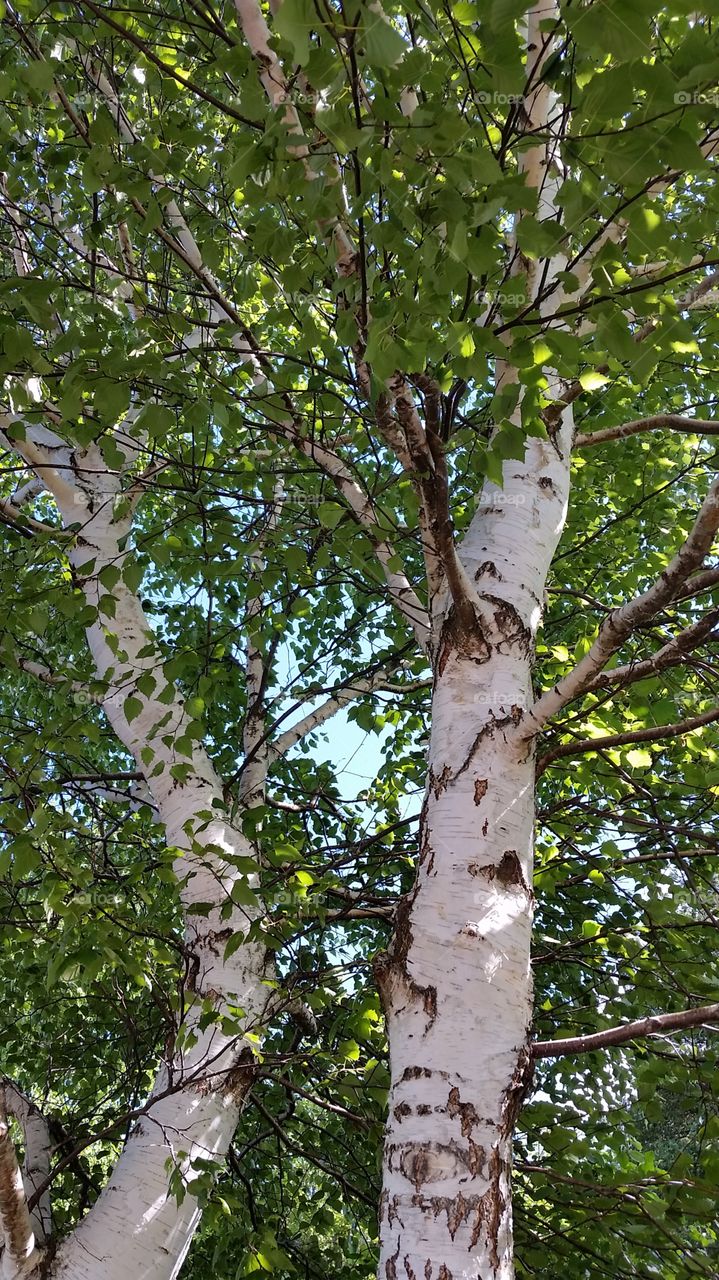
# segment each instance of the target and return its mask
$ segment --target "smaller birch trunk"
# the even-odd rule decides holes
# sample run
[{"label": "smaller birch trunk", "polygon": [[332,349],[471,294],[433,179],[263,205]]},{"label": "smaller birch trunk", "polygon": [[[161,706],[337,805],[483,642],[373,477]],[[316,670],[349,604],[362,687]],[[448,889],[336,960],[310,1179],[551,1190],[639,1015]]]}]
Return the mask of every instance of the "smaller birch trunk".
[{"label": "smaller birch trunk", "polygon": [[19,1280],[36,1274],[41,1261],[29,1212],[23,1180],[10,1130],[9,1122],[0,1096],[0,1243],[0,1274],[3,1280]]},{"label": "smaller birch trunk", "polygon": [[[244,940],[235,950],[225,951],[234,934],[246,935],[262,910],[258,900],[244,892],[248,906],[237,905],[236,887],[257,888],[255,851],[226,815],[220,781],[203,747],[196,740],[180,693],[163,678],[162,659],[136,593],[119,577],[108,590],[100,577],[109,568],[123,570],[131,520],[117,475],[108,472],[95,445],[75,463],[76,488],[69,502],[59,502],[66,525],[82,523],[70,557],[76,581],[98,616],[86,630],[97,679],[107,686],[102,705],[113,729],[145,774],[170,847],[179,850],[175,865],[185,922],[185,944],[188,966],[175,1041],[159,1071],[146,1110],[136,1124],[106,1186],[90,1212],[58,1250],[50,1273],[65,1280],[122,1280],[128,1276],[151,1280],[174,1280],[180,1270],[201,1214],[192,1183],[222,1163],[253,1076],[253,1054],[245,1033],[261,1029],[271,991],[264,983],[267,953],[261,943]],[[102,605],[106,594],[114,599],[109,615]]]}]

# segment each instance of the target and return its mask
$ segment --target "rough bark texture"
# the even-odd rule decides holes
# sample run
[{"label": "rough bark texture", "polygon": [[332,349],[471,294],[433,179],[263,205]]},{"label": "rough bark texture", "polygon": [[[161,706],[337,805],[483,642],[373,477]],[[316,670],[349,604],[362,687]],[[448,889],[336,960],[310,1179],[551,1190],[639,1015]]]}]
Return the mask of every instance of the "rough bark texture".
[{"label": "rough bark texture", "polygon": [[505,1280],[513,1274],[510,1179],[512,1130],[530,1076],[528,1042],[531,1014],[530,944],[533,897],[531,889],[534,812],[534,763],[532,747],[522,738],[521,723],[531,700],[531,661],[546,575],[566,511],[568,479],[562,442],[532,442],[526,462],[512,464],[502,494],[489,487],[461,551],[465,570],[493,611],[493,624],[468,633],[456,627],[451,606],[438,632],[428,786],[421,822],[419,875],[416,886],[402,913],[391,955],[378,962],[378,975],[389,1023],[392,1077],[382,1213],[381,1280],[416,1276],[426,1280],[454,1280],[467,1276]]}]

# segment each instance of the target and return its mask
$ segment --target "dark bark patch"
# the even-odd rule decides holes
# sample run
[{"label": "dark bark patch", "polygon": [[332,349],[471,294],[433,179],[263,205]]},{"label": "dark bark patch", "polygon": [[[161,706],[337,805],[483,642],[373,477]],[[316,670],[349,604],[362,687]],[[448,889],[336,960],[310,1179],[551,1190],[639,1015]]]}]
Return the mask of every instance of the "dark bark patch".
[{"label": "dark bark patch", "polygon": [[517,1064],[510,1083],[504,1095],[501,1114],[501,1132],[506,1136],[511,1136],[515,1126],[524,1101],[532,1086],[534,1071],[534,1060],[531,1056],[528,1044],[525,1044],[519,1054]]},{"label": "dark bark patch", "polygon": [[404,1260],[404,1266],[407,1280],[418,1280],[416,1273],[411,1265],[408,1255],[405,1255]]},{"label": "dark bark patch", "polygon": [[529,653],[531,648],[531,631],[524,622],[520,614],[514,605],[500,597],[487,593],[482,593],[482,597],[494,606],[494,623],[505,644],[517,645],[523,654]]},{"label": "dark bark patch", "polygon": [[444,765],[441,771],[437,776],[431,767],[429,773],[429,786],[437,800],[447,787],[452,779],[452,771],[449,765]]},{"label": "dark bark patch", "polygon": [[440,1269],[438,1276],[438,1280],[453,1280],[452,1274],[447,1267],[446,1264],[442,1263]]},{"label": "dark bark patch", "polygon": [[480,865],[476,863],[471,863],[468,869],[471,875],[476,876],[481,875],[491,882],[495,880],[505,888],[520,886],[529,894],[529,890],[525,880],[518,855],[515,850],[505,850],[498,864],[490,864]]},{"label": "dark bark patch", "polygon": [[444,674],[450,656],[467,659],[478,664],[484,664],[491,656],[492,649],[471,606],[462,612],[461,618],[453,605],[449,608],[442,625],[438,649],[437,671],[440,677]]},{"label": "dark bark patch", "polygon": [[500,1178],[505,1166],[499,1151],[496,1147],[492,1151],[488,1164],[488,1173],[490,1180],[490,1187],[478,1200],[477,1212],[470,1242],[470,1250],[475,1247],[484,1229],[486,1236],[491,1265],[496,1272],[499,1266],[499,1233],[503,1215],[507,1207],[505,1198],[500,1188]]},{"label": "dark bark patch", "polygon": [[413,984],[413,988],[418,992],[422,992],[423,1003],[424,1011],[432,1022],[436,1018],[437,1010],[437,990],[435,986],[428,986],[424,988],[420,988]]},{"label": "dark bark patch", "polygon": [[486,794],[488,789],[488,779],[476,778],[474,785],[474,804],[479,805]]},{"label": "dark bark patch", "polygon": [[223,1085],[223,1092],[231,1097],[237,1105],[242,1105],[257,1075],[256,1061],[255,1057],[250,1049],[243,1049],[236,1063],[225,1075]]},{"label": "dark bark patch", "polygon": [[442,641],[440,645],[437,667],[440,678],[444,673],[452,651],[451,647],[446,641]]},{"label": "dark bark patch", "polygon": [[399,1242],[395,1254],[388,1258],[385,1264],[385,1274],[386,1280],[397,1280],[397,1272],[396,1261],[399,1256],[400,1250]]},{"label": "dark bark patch", "polygon": [[[424,1187],[466,1175],[477,1176],[484,1167],[486,1153],[482,1147],[470,1141],[468,1145],[452,1140],[447,1143],[427,1142],[421,1145],[415,1142],[398,1144],[388,1149],[388,1160],[390,1168],[398,1167],[405,1178],[414,1185],[417,1192]],[[442,1197],[444,1207],[454,1202],[454,1198]],[[395,1153],[399,1153],[398,1160],[394,1159]]]},{"label": "dark bark patch", "polygon": [[500,1188],[499,1182],[502,1164],[498,1149],[493,1152],[494,1159],[490,1168],[490,1174],[493,1184],[489,1194],[489,1210],[487,1224],[490,1249],[490,1259],[495,1270],[499,1268],[499,1231],[501,1223],[502,1215],[506,1208],[506,1202]]},{"label": "dark bark patch", "polygon": [[431,1164],[429,1155],[426,1150],[411,1149],[408,1153],[403,1153],[400,1162],[401,1169],[406,1178],[419,1190],[422,1185],[430,1180]]},{"label": "dark bark patch", "polygon": [[404,1117],[411,1114],[413,1108],[406,1102],[402,1102],[395,1107],[393,1113],[398,1122],[401,1122]]},{"label": "dark bark patch", "polygon": [[528,892],[518,853],[514,850],[505,850],[496,869],[496,875],[498,880],[507,887],[514,885],[520,885]]},{"label": "dark bark patch", "polygon": [[419,832],[419,865],[422,866],[427,861],[427,869],[426,874],[429,875],[433,872],[435,857],[435,851],[431,844],[427,817],[429,805],[429,796],[425,794],[420,815]]},{"label": "dark bark patch", "polygon": [[431,1077],[432,1071],[426,1068],[417,1066],[405,1068],[402,1077],[402,1081]]},{"label": "dark bark patch", "polygon": [[538,482],[541,489],[550,493],[554,493],[555,487],[553,481],[548,477],[540,477]]},{"label": "dark bark patch", "polygon": [[444,1212],[447,1216],[448,1231],[453,1242],[459,1230],[470,1218],[474,1214],[479,1212],[484,1197],[475,1194],[466,1196],[460,1191],[456,1197],[436,1196],[414,1196],[412,1203],[423,1212],[437,1218]]},{"label": "dark bark patch", "polygon": [[486,818],[482,827],[482,834],[485,839],[487,837],[489,824]]},{"label": "dark bark patch", "polygon": [[487,575],[492,577],[499,581],[503,581],[503,575],[497,569],[493,561],[488,560],[479,565],[474,576],[476,582],[482,576]]},{"label": "dark bark patch", "polygon": [[390,1017],[394,1009],[394,1000],[398,990],[410,997],[421,1001],[423,1009],[429,1020],[429,1026],[435,1020],[437,1012],[437,991],[435,986],[422,987],[411,978],[407,966],[407,959],[412,943],[411,912],[415,894],[413,893],[399,900],[395,916],[395,931],[392,943],[388,951],[375,956],[373,964],[375,980],[385,1014]]},{"label": "dark bark patch", "polygon": [[215,955],[219,956],[220,950],[224,950],[225,945],[234,932],[230,926],[226,928],[218,931],[208,931],[202,938],[201,945],[205,947]]},{"label": "dark bark patch", "polygon": [[417,1115],[422,1116],[426,1116],[432,1114],[432,1107],[428,1104],[424,1103],[418,1105],[416,1109]]},{"label": "dark bark patch", "polygon": [[459,1089],[455,1086],[450,1090],[447,1107],[447,1112],[451,1118],[460,1117],[462,1137],[469,1138],[474,1127],[481,1120],[472,1102],[462,1103]]},{"label": "dark bark patch", "polygon": [[394,1196],[390,1199],[388,1199],[387,1210],[387,1222],[389,1227],[391,1227],[395,1221],[401,1221],[398,1209],[398,1196]]}]

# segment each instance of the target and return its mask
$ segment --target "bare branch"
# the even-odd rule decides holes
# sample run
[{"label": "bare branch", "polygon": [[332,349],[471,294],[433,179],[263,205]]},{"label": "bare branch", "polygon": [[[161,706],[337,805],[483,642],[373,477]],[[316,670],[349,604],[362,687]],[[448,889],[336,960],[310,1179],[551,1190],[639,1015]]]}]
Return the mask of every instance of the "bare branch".
[{"label": "bare branch", "polygon": [[632,683],[645,677],[654,675],[667,668],[680,664],[691,651],[705,641],[718,638],[717,634],[712,635],[713,629],[719,620],[719,607],[710,611],[703,617],[680,632],[648,659],[629,664],[599,673],[590,683],[585,691]]},{"label": "bare branch", "polygon": [[637,1038],[665,1034],[672,1031],[691,1028],[719,1019],[719,1003],[679,1012],[652,1016],[591,1034],[552,1041],[537,1041],[531,1047],[531,1055],[534,1059],[578,1054],[623,1044]]},{"label": "bare branch", "polygon": [[351,680],[335,691],[331,697],[288,729],[270,745],[271,754],[275,757],[283,756],[301,739],[318,728],[347,705],[368,693],[388,690],[400,693],[413,688],[427,687],[429,681],[418,681],[406,686],[388,683],[388,669],[380,669],[372,675]]},{"label": "bare branch", "polygon": [[595,738],[578,740],[560,745],[542,756],[537,763],[537,778],[556,760],[569,756],[591,752],[597,752],[616,747],[676,738],[692,732],[707,725],[719,721],[719,707],[709,711],[676,723]]},{"label": "bare branch", "polygon": [[84,701],[101,705],[103,701],[103,696],[92,694],[88,685],[59,673],[54,672],[49,668],[42,664],[32,660],[18,657],[17,662],[19,668],[25,673],[34,677],[47,685],[68,688],[72,693],[81,694]]},{"label": "bare branch", "polygon": [[676,594],[673,598],[674,603],[687,599],[693,598],[719,585],[719,568],[714,568],[701,571],[689,577],[686,583]]},{"label": "bare branch", "polygon": [[56,534],[62,532],[53,526],[37,520],[24,514],[12,501],[5,499],[0,499],[0,517],[6,522],[16,526],[18,531],[27,537],[32,537],[34,533]]},{"label": "bare branch", "polygon": [[[298,142],[287,148],[290,153],[302,161],[307,181],[315,181],[317,177],[310,164],[310,151],[304,139],[304,129],[292,100],[291,89],[278,58],[270,44],[271,34],[257,0],[235,0],[235,6],[243,33],[252,54],[259,66],[259,77],[272,106],[283,111],[284,121],[290,133],[298,138]],[[338,217],[320,221],[319,226],[323,233],[330,232],[334,240],[337,257],[336,265],[338,274],[346,278],[356,273],[358,255],[350,237]],[[341,196],[342,189],[339,168],[335,158],[333,180]]]},{"label": "bare branch", "polygon": [[601,444],[636,434],[662,428],[667,428],[688,434],[711,435],[719,435],[719,421],[698,419],[675,414],[658,414],[643,419],[633,420],[619,426],[579,435],[575,438],[575,447],[580,448]]}]

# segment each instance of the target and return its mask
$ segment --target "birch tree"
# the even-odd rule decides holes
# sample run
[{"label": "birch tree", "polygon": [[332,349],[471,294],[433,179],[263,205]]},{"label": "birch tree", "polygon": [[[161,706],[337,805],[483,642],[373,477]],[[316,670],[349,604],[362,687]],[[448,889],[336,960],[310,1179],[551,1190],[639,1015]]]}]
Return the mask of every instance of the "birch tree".
[{"label": "birch tree", "polygon": [[[719,482],[716,478],[718,50],[711,7],[606,3],[309,4],[307,0],[164,0],[156,7],[12,0],[2,21],[1,397],[4,612],[2,639],[2,875],[5,1087],[0,1119],[2,1274],[79,1280],[300,1271],[396,1280],[507,1280],[515,1275],[714,1275],[717,1148],[714,792],[719,788],[715,659]],[[355,789],[341,743],[360,730],[374,740],[371,778]],[[686,1103],[685,1151],[666,1139],[672,1095]]]}]

